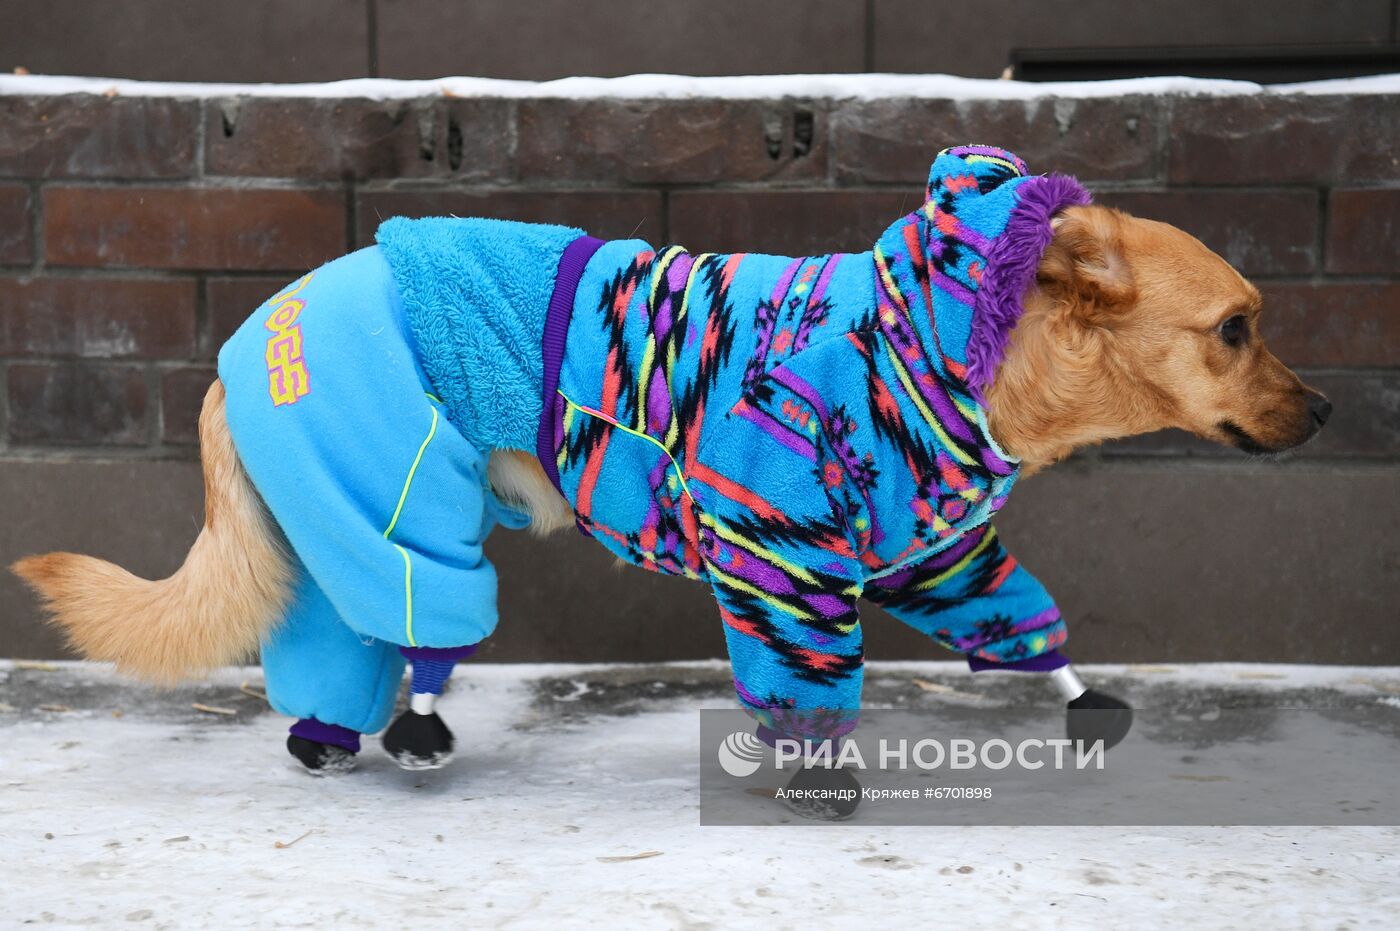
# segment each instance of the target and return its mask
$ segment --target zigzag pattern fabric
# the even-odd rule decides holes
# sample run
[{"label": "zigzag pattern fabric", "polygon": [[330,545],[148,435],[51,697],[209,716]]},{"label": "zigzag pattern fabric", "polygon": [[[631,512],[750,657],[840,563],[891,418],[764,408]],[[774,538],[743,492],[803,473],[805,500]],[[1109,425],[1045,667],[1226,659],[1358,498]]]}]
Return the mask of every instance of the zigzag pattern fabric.
[{"label": "zigzag pattern fabric", "polygon": [[1051,651],[1066,640],[1065,624],[1044,588],[1003,549],[987,521],[1006,501],[1019,466],[992,441],[981,401],[1049,235],[1053,212],[1088,198],[1071,178],[1028,176],[1022,160],[1005,150],[969,145],[943,152],[932,167],[925,205],[890,226],[870,252],[794,258],[755,254],[695,254],[633,240],[604,243],[588,263],[575,293],[556,399],[546,399],[545,426],[552,429],[559,482],[583,529],[629,563],[709,583],[718,601],[741,702],[768,728],[797,737],[837,736],[856,725],[862,678],[862,642],[856,600],[868,597],[953,650],[1004,663]]}]

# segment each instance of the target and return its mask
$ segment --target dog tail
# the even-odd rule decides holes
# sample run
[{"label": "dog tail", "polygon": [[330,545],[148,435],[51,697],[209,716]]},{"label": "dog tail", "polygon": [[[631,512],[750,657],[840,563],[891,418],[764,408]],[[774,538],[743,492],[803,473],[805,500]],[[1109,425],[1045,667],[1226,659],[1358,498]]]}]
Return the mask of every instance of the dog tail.
[{"label": "dog tail", "polygon": [[217,379],[206,394],[199,425],[205,489],[205,524],[181,567],[169,578],[157,581],[143,580],[109,562],[78,554],[58,552],[21,559],[11,568],[39,594],[54,623],[66,632],[70,645],[86,658],[114,662],[120,671],[151,682],[168,685],[214,667],[246,660],[279,621],[290,598],[294,571],[282,537],[249,480],[237,456],[225,418],[225,393]]}]

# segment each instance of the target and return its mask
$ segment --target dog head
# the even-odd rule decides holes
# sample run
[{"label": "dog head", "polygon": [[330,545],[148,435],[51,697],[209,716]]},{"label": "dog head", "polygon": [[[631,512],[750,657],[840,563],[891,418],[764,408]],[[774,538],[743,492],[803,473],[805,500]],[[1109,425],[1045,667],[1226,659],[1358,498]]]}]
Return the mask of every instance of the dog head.
[{"label": "dog head", "polygon": [[[1065,432],[1090,431],[1074,444],[1174,427],[1256,454],[1279,453],[1311,440],[1328,418],[1332,404],[1319,392],[1307,386],[1265,347],[1258,324],[1263,305],[1258,290],[1215,253],[1179,228],[1096,206],[1067,208],[1054,222],[1054,235],[1037,268],[1037,286],[1026,302],[1032,338],[1036,330],[1052,335],[1053,350],[1041,347],[1038,373],[1016,372],[1012,377],[1045,377],[1081,402],[1083,410],[1061,410],[1059,417],[1078,417],[1079,425],[1064,424]],[[1047,365],[1069,371],[1046,372]]]}]

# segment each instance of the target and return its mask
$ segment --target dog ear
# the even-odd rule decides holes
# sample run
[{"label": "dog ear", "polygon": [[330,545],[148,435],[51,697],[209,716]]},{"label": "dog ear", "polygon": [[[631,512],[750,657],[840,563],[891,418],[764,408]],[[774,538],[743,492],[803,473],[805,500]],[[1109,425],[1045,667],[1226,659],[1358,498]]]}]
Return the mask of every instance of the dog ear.
[{"label": "dog ear", "polygon": [[1110,315],[1130,304],[1135,295],[1132,271],[1124,255],[1121,230],[1122,216],[1118,211],[1096,206],[1070,207],[1052,221],[1053,237],[1042,258],[1037,271],[1037,282],[1041,289],[1069,303],[1074,311],[1084,322],[1099,325],[1108,324]]}]

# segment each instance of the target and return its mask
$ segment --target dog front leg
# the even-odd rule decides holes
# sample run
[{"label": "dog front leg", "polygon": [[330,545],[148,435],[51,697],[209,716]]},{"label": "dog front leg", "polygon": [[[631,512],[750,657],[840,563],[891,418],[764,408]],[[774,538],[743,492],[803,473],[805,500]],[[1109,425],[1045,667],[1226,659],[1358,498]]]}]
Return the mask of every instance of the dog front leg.
[{"label": "dog front leg", "polygon": [[[1069,738],[1090,741],[1102,739],[1108,748],[1121,741],[1132,724],[1132,711],[1124,701],[1087,688],[1057,648],[1066,638],[1066,627],[1052,598],[1042,585],[1003,548],[992,525],[983,523],[946,550],[906,569],[868,582],[863,594],[904,622],[967,657],[972,672],[998,670],[1048,675],[1067,702]],[[982,657],[1027,657],[1001,660]]]},{"label": "dog front leg", "polygon": [[1071,662],[1056,649],[1025,660],[1000,663],[990,661],[968,654],[967,660],[972,673],[994,670],[1045,674],[1067,703],[1067,729],[1069,740],[1091,744],[1102,739],[1105,749],[1113,747],[1125,738],[1132,725],[1133,711],[1127,703],[1113,696],[1088,688],[1072,667]]}]

